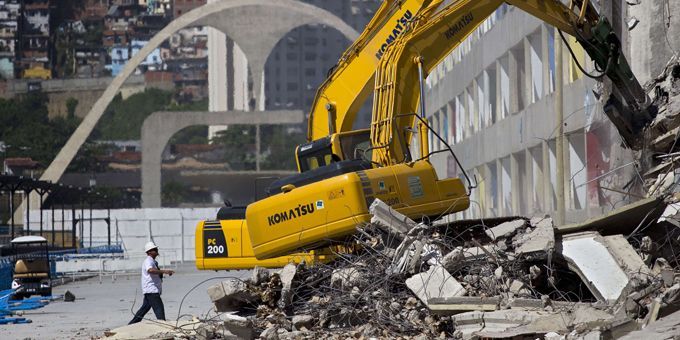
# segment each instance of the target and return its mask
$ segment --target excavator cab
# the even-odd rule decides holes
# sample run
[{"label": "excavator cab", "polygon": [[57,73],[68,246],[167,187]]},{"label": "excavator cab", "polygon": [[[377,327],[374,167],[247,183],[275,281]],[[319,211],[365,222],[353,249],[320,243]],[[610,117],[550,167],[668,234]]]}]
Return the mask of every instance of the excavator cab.
[{"label": "excavator cab", "polygon": [[370,144],[370,129],[363,129],[352,131],[339,133],[335,133],[326,137],[300,145],[296,149],[296,160],[299,172],[302,173],[345,160],[356,160],[361,159],[367,161],[371,159]]}]

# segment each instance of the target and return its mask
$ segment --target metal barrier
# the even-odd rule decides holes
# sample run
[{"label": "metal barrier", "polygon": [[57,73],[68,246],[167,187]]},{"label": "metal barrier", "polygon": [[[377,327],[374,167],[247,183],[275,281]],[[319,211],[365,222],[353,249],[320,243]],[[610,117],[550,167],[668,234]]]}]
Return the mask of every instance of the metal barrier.
[{"label": "metal barrier", "polygon": [[10,258],[0,258],[0,290],[10,289],[12,280],[13,263]]}]

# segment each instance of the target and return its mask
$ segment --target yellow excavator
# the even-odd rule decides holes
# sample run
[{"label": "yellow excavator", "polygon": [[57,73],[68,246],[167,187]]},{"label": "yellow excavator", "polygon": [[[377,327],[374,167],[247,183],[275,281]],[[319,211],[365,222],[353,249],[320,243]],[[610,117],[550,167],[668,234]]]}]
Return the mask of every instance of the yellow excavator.
[{"label": "yellow excavator", "polygon": [[[429,0],[388,0],[383,2],[360,36],[344,53],[323,84],[319,88],[309,118],[308,140],[321,139],[320,144],[331,140],[325,138],[327,128],[340,132],[332,137],[335,154],[340,154],[338,148],[340,139],[351,142],[357,136],[368,145],[368,130],[355,132],[350,130],[361,106],[371,94],[371,87],[378,64],[375,60],[375,51],[385,50],[398,34],[406,29],[415,16],[431,13],[442,2]],[[196,265],[198,269],[213,270],[240,269],[251,268],[255,266],[272,267],[279,267],[291,262],[298,263],[304,259],[307,263],[330,260],[337,249],[325,249],[302,252],[264,259],[257,259],[254,254],[245,217],[245,207],[228,207],[220,208],[215,220],[202,221],[198,223],[196,230],[195,245]],[[331,159],[327,158],[320,163],[298,166],[300,173],[320,167]],[[302,155],[310,155],[317,149],[302,145]],[[344,156],[340,159],[354,159]],[[270,188],[269,193],[276,191]]]},{"label": "yellow excavator", "polygon": [[[424,119],[424,81],[427,74],[503,3],[512,5],[556,27],[559,31],[574,36],[595,63],[595,68],[611,79],[614,86],[613,109],[606,112],[630,147],[638,147],[637,139],[643,128],[654,117],[649,98],[633,74],[621,50],[620,42],[606,18],[599,15],[589,0],[573,0],[567,5],[557,0],[471,0],[418,2],[421,6],[419,11],[411,10],[409,18],[396,9],[389,20],[394,26],[383,25],[378,29],[382,34],[386,27],[392,29],[388,37],[372,35],[375,39],[368,39],[378,26],[377,21],[386,20],[386,8],[415,3],[407,0],[400,2],[385,2],[360,38],[343,56],[337,69],[319,89],[309,118],[308,143],[298,146],[296,153],[299,174],[276,181],[269,188],[268,197],[250,204],[245,210],[245,220],[239,220],[242,235],[248,234],[250,244],[241,243],[242,249],[248,248],[257,261],[287,256],[301,249],[320,249],[354,233],[356,225],[370,221],[369,206],[376,197],[412,219],[432,218],[468,209],[469,194],[474,185],[468,177],[439,179],[429,161],[428,130],[437,136]],[[370,93],[364,88],[373,80],[373,106],[370,130],[351,131],[351,126],[360,105]],[[199,223],[196,240],[197,257],[205,248],[200,240],[204,231]],[[413,157],[411,143],[414,134],[418,137],[418,156]],[[457,160],[450,147],[442,139],[447,151]]]}]

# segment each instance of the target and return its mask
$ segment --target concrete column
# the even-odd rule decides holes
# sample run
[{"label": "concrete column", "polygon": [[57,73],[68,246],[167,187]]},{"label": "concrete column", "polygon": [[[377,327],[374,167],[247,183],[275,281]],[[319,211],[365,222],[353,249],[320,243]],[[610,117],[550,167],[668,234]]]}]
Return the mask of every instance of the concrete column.
[{"label": "concrete column", "polygon": [[520,74],[518,65],[518,61],[515,54],[512,49],[508,51],[508,75],[510,80],[509,93],[509,114],[514,114],[519,111],[519,107],[521,91],[522,90],[521,86],[517,86],[520,82],[521,75]]},{"label": "concrete column", "polygon": [[502,116],[502,92],[501,81],[502,65],[500,61],[497,59],[495,63],[496,67],[496,93],[495,97],[496,103],[494,115],[495,115],[495,120],[496,122],[500,121],[503,117]]},{"label": "concrete column", "polygon": [[511,168],[510,170],[512,191],[511,196],[512,196],[512,200],[511,204],[512,208],[512,215],[519,215],[523,213],[520,209],[521,205],[520,200],[524,199],[522,194],[528,189],[520,187],[520,180],[519,165],[517,157],[513,154],[510,155]]},{"label": "concrete column", "polygon": [[[558,81],[555,88],[554,102],[556,115],[557,132],[556,149],[556,172],[557,176],[556,180],[557,212],[556,225],[563,225],[565,221],[566,198],[565,193],[565,174],[570,172],[564,170],[568,166],[568,162],[565,162],[565,137],[564,126],[563,83]],[[557,35],[555,44],[557,72],[557,78],[562,79],[562,42],[557,40],[559,35]]]},{"label": "concrete column", "polygon": [[474,128],[475,131],[479,131],[483,125],[481,122],[482,112],[479,111],[479,101],[484,99],[479,97],[478,90],[477,91],[478,85],[477,77],[473,78],[471,87],[473,102],[472,106],[473,106]]},{"label": "concrete column", "polygon": [[550,84],[550,56],[549,45],[550,33],[549,29],[546,24],[541,24],[541,45],[542,57],[543,87],[543,91],[544,97],[551,93]]},{"label": "concrete column", "polygon": [[523,46],[524,58],[524,76],[522,77],[523,83],[523,91],[525,100],[524,104],[525,107],[535,102],[533,99],[533,69],[532,64],[531,51],[532,47],[530,39],[527,36],[522,39]]},{"label": "concrete column", "polygon": [[472,115],[472,133],[478,132],[481,127],[479,123],[480,119],[479,104],[478,106],[479,100],[477,93],[477,78],[472,79],[472,84],[468,87],[468,91],[471,95],[472,101],[470,104],[470,108]]},{"label": "concrete column", "polygon": [[502,164],[502,159],[498,157],[495,161],[496,173],[497,192],[496,199],[496,204],[497,208],[495,217],[502,216],[507,213],[504,208],[503,195],[503,190],[502,171],[503,173]]},{"label": "concrete column", "polygon": [[260,172],[261,152],[261,133],[260,124],[256,124],[255,126],[256,132],[256,137],[255,135],[256,143],[256,171]]},{"label": "concrete column", "polygon": [[463,95],[462,102],[465,108],[465,119],[464,134],[465,138],[466,138],[472,135],[471,126],[471,125],[475,123],[469,120],[474,119],[473,114],[471,110],[473,110],[472,105],[469,100],[469,96],[468,93],[469,89],[467,87],[465,91],[463,91]]},{"label": "concrete column", "polygon": [[525,188],[521,188],[527,193],[524,195],[527,202],[526,207],[528,215],[532,215],[536,212],[537,208],[534,203],[533,196],[535,192],[540,192],[538,187],[534,187],[534,177],[533,160],[533,156],[530,149],[524,149],[525,159],[525,180],[526,178]]},{"label": "concrete column", "polygon": [[546,213],[552,211],[554,208],[553,199],[552,201],[553,190],[550,177],[551,171],[555,171],[550,166],[550,149],[548,141],[546,140],[541,142],[543,170],[542,174],[544,191],[543,189],[543,212]]},{"label": "concrete column", "polygon": [[491,209],[494,204],[492,192],[490,176],[492,174],[489,168],[488,164],[484,163],[480,168],[480,176],[485,179],[489,179],[489,181],[485,183],[483,192],[480,194],[484,196],[480,201],[482,202],[481,213],[482,215],[487,217],[491,216]]}]

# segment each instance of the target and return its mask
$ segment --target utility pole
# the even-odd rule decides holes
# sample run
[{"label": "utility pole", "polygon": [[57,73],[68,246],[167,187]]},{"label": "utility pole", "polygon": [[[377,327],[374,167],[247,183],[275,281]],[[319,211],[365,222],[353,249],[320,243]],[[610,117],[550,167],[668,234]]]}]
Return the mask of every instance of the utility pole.
[{"label": "utility pole", "polygon": [[555,53],[555,99],[554,103],[555,107],[557,129],[556,146],[556,197],[557,205],[556,209],[557,213],[556,225],[565,225],[565,185],[564,142],[565,137],[564,132],[563,91],[563,43],[556,28],[555,29],[554,39]]}]

